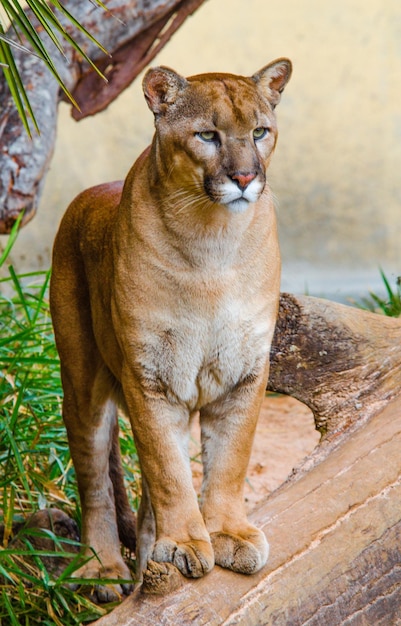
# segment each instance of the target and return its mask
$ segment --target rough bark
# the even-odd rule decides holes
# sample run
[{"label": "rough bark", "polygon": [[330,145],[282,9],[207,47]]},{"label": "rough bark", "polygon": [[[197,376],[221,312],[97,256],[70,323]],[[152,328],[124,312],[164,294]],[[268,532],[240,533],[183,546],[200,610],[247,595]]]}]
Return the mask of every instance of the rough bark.
[{"label": "rough bark", "polygon": [[[57,69],[80,106],[80,111],[73,109],[72,114],[77,120],[103,110],[125,89],[160,50],[188,16],[194,12],[205,0],[104,0],[109,11],[104,11],[87,0],[69,0],[68,9],[100,42],[111,54],[107,56],[60,15],[60,20],[66,29],[105,74],[108,82],[100,78],[68,44],[64,45],[64,56],[60,54],[38,26],[38,32],[45,42]],[[29,138],[23,127],[2,73],[0,73],[0,234],[9,233],[20,212],[24,211],[23,224],[27,223],[36,213],[46,175],[54,149],[57,121],[57,106],[62,96],[58,84],[39,58],[15,50],[14,55],[41,131],[39,136],[33,130],[33,139]],[[30,19],[34,22],[32,14],[28,11]],[[9,37],[16,36],[9,30]]]},{"label": "rough bark", "polygon": [[387,317],[319,298],[281,294],[279,313],[271,354],[271,366],[268,389],[293,396],[310,407],[314,414],[316,427],[325,438],[337,437],[352,426],[370,417],[401,391],[401,319]]}]

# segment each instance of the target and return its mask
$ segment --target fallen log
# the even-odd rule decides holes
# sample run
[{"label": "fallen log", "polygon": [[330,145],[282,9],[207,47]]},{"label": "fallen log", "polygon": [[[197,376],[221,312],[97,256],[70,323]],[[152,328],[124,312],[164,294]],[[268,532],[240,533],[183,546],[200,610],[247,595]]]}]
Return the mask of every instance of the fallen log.
[{"label": "fallen log", "polygon": [[267,389],[292,396],[307,405],[313,411],[316,428],[322,436],[322,441],[338,439],[342,433],[347,433],[382,408],[401,391],[401,319],[388,317],[330,301],[308,296],[297,296],[281,293],[279,313],[271,351],[270,374]]},{"label": "fallen log", "polygon": [[97,626],[166,625],[223,625],[336,626],[365,623],[380,626],[397,625],[401,609],[401,511],[399,504],[401,493],[401,399],[395,397],[401,392],[401,320],[382,316],[320,299],[282,294],[278,322],[272,348],[269,389],[297,397],[313,410],[317,429],[322,433],[322,442],[307,461],[249,517],[265,532],[271,547],[271,556],[265,568],[253,576],[240,575],[217,567],[207,576],[195,581],[179,577],[174,581],[178,589],[166,595],[154,595],[147,584],[147,594],[138,589],[110,614],[97,621]]}]

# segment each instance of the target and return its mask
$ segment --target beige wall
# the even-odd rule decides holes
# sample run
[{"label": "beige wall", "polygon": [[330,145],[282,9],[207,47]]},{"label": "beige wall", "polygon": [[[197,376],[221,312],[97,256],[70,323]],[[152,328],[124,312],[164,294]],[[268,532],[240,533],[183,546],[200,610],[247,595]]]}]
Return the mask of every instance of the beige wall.
[{"label": "beige wall", "polygon": [[[208,0],[194,16],[188,20],[154,62],[169,65],[184,74],[218,70],[251,74],[276,57],[287,56],[293,60],[294,73],[278,109],[280,139],[270,172],[270,181],[277,199],[284,270],[283,289],[342,297],[376,287],[380,282],[378,267],[382,266],[391,280],[401,272],[401,8],[398,0]],[[131,163],[150,140],[153,130],[151,114],[144,103],[139,79],[105,113],[77,124],[70,119],[68,107],[61,105],[58,140],[39,214],[23,232],[14,253],[15,264],[24,269],[49,265],[50,250],[57,225],[68,201],[84,187],[107,180],[124,177]]]}]

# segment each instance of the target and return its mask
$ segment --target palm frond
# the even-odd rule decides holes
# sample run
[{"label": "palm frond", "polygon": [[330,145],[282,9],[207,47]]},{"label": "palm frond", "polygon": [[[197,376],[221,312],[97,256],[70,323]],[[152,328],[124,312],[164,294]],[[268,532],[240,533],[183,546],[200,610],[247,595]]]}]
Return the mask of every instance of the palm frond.
[{"label": "palm frond", "polygon": [[[60,87],[73,104],[78,107],[72,95],[64,83],[54,63],[51,53],[45,45],[21,3],[14,0],[0,0],[0,5],[6,18],[10,21],[12,30],[19,40],[22,35],[28,43],[29,48],[7,34],[0,18],[0,65],[26,132],[31,135],[30,120],[37,132],[39,132],[34,113],[14,58],[13,48],[28,54],[33,54],[41,59],[57,81]],[[99,75],[106,79],[74,38],[69,34],[56,14],[44,0],[27,0],[26,4],[58,52],[64,55],[63,44],[67,43],[77,51]],[[104,53],[108,54],[106,50],[94,36],[57,0],[51,0],[51,4],[77,29],[82,33]],[[96,5],[103,9],[107,9],[101,0],[92,0]]]}]

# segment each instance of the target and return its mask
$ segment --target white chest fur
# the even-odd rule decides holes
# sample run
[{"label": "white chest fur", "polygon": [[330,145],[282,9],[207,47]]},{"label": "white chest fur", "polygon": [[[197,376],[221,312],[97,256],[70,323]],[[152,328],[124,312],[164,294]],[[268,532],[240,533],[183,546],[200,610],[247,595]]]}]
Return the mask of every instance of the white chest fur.
[{"label": "white chest fur", "polygon": [[159,312],[156,326],[152,324],[152,331],[144,333],[137,355],[140,361],[139,366],[147,375],[148,383],[152,383],[172,400],[184,404],[192,411],[222,396],[250,374],[258,374],[264,369],[269,349],[273,327],[271,319],[263,305],[257,312],[251,313],[246,304],[230,298],[217,309],[206,314],[204,309],[192,310],[186,314],[181,307],[179,317]]}]

